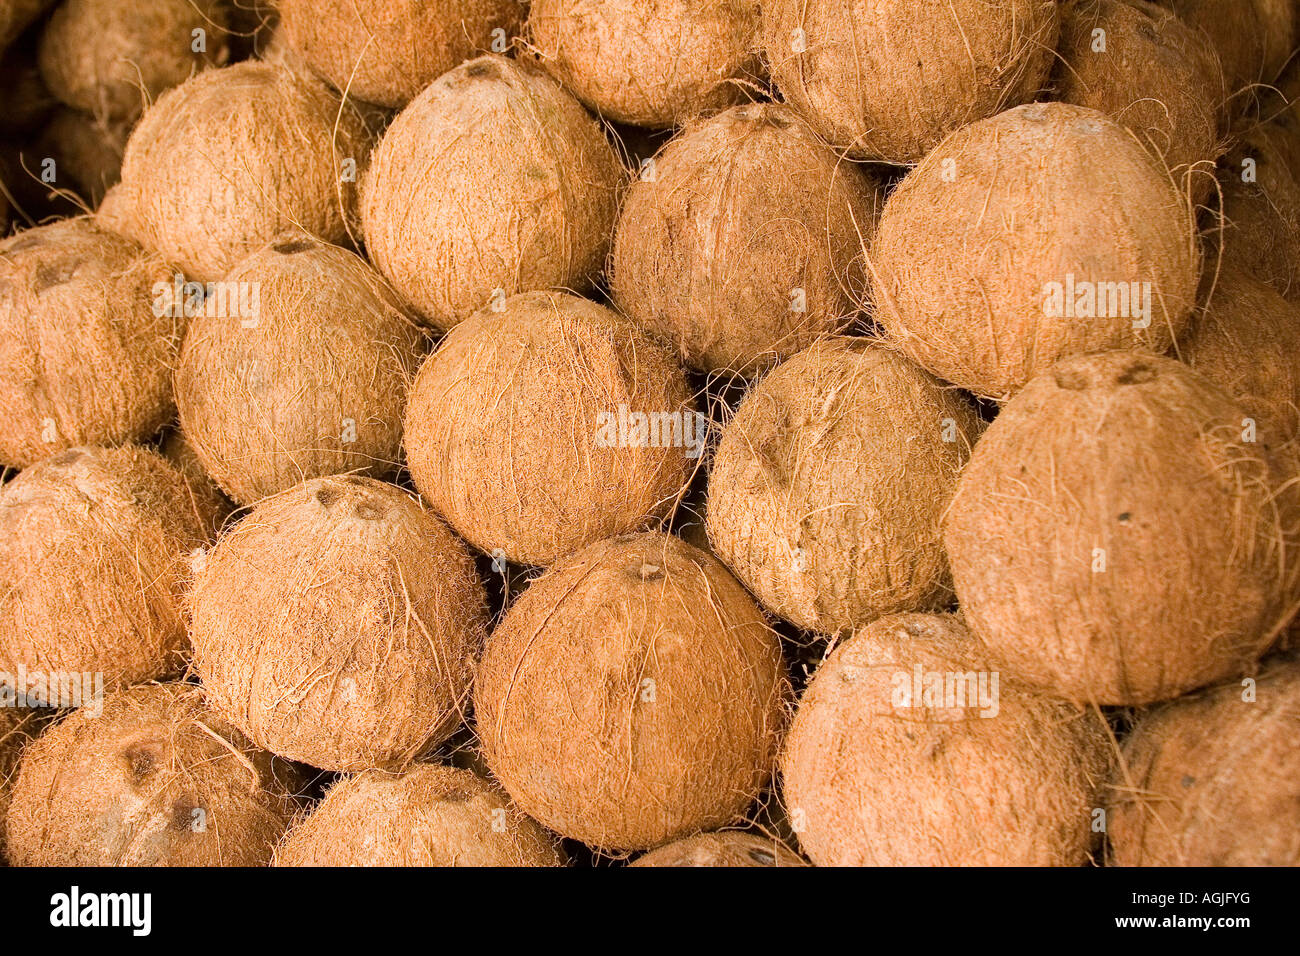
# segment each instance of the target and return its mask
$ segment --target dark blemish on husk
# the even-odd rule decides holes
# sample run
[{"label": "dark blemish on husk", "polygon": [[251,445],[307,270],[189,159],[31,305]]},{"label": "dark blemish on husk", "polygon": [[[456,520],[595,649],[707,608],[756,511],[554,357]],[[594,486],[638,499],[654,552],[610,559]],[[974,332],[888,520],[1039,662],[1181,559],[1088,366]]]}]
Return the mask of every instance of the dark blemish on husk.
[{"label": "dark blemish on husk", "polygon": [[159,761],[158,754],[146,746],[142,745],[129,748],[122,753],[128,765],[128,769],[134,783],[138,784],[143,782],[157,769]]},{"label": "dark blemish on husk", "polygon": [[200,808],[198,801],[190,795],[183,795],[173,800],[170,828],[180,832],[189,832],[193,831],[194,811]]},{"label": "dark blemish on husk", "polygon": [[66,467],[80,460],[83,456],[84,452],[78,449],[69,449],[54,456],[49,459],[49,464],[58,467]]},{"label": "dark blemish on husk", "polygon": [[466,76],[476,78],[488,78],[499,79],[500,75],[499,71],[495,64],[488,62],[481,62],[470,65],[466,70]]},{"label": "dark blemish on husk", "polygon": [[768,851],[756,848],[748,851],[749,857],[755,862],[761,865],[767,866],[771,866],[775,864],[775,855]]},{"label": "dark blemish on husk", "polygon": [[287,255],[299,253],[312,249],[315,244],[309,240],[290,240],[277,243],[272,246],[273,251]]},{"label": "dark blemish on husk", "polygon": [[1129,512],[1125,512],[1118,515],[1118,520],[1122,522],[1126,522],[1130,520],[1131,515]]},{"label": "dark blemish on husk", "polygon": [[1135,363],[1123,371],[1116,379],[1117,384],[1124,385],[1142,384],[1154,380],[1157,376],[1156,370],[1151,366],[1145,363]]},{"label": "dark blemish on husk", "polygon": [[529,166],[526,170],[526,174],[528,178],[536,180],[543,180],[547,178],[547,171],[541,167],[535,166]]},{"label": "dark blemish on husk", "polygon": [[370,500],[360,500],[354,506],[354,512],[357,517],[367,520],[377,520],[383,517],[387,510],[380,503]]},{"label": "dark blemish on husk", "polygon": [[1195,777],[1186,774],[1181,781],[1181,785],[1185,788],[1191,788],[1195,783]]},{"label": "dark blemish on husk", "polygon": [[64,284],[72,280],[81,261],[79,259],[76,263],[66,264],[59,268],[54,268],[45,263],[39,263],[36,267],[32,287],[34,292],[39,293],[52,287]]},{"label": "dark blemish on husk", "polygon": [[315,498],[321,505],[327,508],[339,499],[341,492],[328,486],[324,486],[315,491]]},{"label": "dark blemish on husk", "polygon": [[1068,369],[1057,369],[1054,374],[1055,381],[1059,388],[1070,390],[1085,390],[1089,387],[1090,381],[1087,373]]}]

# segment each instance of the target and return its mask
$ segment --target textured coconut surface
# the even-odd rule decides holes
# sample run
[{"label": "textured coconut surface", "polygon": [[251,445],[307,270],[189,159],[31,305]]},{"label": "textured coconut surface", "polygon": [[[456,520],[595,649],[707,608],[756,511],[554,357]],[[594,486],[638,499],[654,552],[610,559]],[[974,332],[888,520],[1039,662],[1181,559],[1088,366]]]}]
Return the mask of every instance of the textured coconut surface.
[{"label": "textured coconut surface", "polygon": [[265,866],[298,807],[294,795],[302,783],[293,767],[254,747],[232,727],[204,708],[198,688],[188,684],[162,684],[144,684],[107,696],[98,706],[73,711],[44,733],[26,750],[13,791],[7,821],[8,854],[17,866]]},{"label": "textured coconut surface", "polygon": [[719,831],[686,838],[643,854],[629,865],[636,867],[800,867],[808,865],[797,855],[778,841],[760,835],[735,831]]}]

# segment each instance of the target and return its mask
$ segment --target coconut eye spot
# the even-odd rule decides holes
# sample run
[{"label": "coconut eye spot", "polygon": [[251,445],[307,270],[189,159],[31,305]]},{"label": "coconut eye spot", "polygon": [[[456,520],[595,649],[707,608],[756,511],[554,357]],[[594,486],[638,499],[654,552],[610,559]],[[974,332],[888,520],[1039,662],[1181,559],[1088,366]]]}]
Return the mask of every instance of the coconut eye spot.
[{"label": "coconut eye spot", "polygon": [[365,520],[377,520],[385,516],[386,510],[383,506],[376,502],[368,500],[363,500],[356,503],[353,510],[356,516]]},{"label": "coconut eye spot", "polygon": [[326,486],[317,489],[314,495],[316,501],[324,507],[328,508],[339,499],[341,493],[336,489]]},{"label": "coconut eye spot", "polygon": [[289,240],[276,243],[272,246],[274,252],[287,255],[297,254],[313,248],[315,244],[308,240]]},{"label": "coconut eye spot", "polygon": [[468,802],[471,798],[471,794],[462,789],[451,789],[442,794],[441,801],[448,803],[461,803]]},{"label": "coconut eye spot", "polygon": [[1155,369],[1146,363],[1135,363],[1124,370],[1116,379],[1117,384],[1124,385],[1130,385],[1141,384],[1152,381],[1158,376]]},{"label": "coconut eye spot", "polygon": [[466,76],[474,78],[486,78],[499,79],[500,75],[498,69],[494,64],[487,62],[481,62],[470,65],[466,70]]},{"label": "coconut eye spot", "polygon": [[68,283],[74,278],[76,270],[81,263],[79,261],[56,267],[52,267],[44,263],[38,264],[35,273],[32,287],[34,292],[39,293],[56,286]]},{"label": "coconut eye spot", "polygon": [[182,795],[172,802],[170,827],[174,830],[180,832],[194,832],[195,811],[201,809],[199,802],[192,795]]},{"label": "coconut eye spot", "polygon": [[1118,517],[1119,522],[1128,522],[1132,516],[1129,512],[1123,512]]},{"label": "coconut eye spot", "polygon": [[139,784],[143,782],[157,770],[160,761],[157,752],[145,746],[135,746],[124,750],[122,755],[126,762],[128,771],[134,783]]}]

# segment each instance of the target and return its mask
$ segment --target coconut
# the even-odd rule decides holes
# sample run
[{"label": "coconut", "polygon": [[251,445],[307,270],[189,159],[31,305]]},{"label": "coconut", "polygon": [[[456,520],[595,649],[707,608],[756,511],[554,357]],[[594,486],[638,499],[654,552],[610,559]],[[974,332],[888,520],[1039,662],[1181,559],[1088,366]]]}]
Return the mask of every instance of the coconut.
[{"label": "coconut", "polygon": [[158,288],[171,286],[171,269],[133,243],[98,227],[90,219],[75,219],[28,230],[0,243],[0,406],[6,410],[0,425],[0,463],[24,467],[65,448],[88,443],[116,444],[144,440],[158,431],[174,414],[171,380],[184,321],[154,307]]},{"label": "coconut", "polygon": [[311,478],[357,471],[385,477],[398,469],[405,394],[423,353],[423,336],[396,295],[369,265],[352,253],[300,234],[285,234],[241,261],[215,288],[190,323],[175,379],[181,423],[204,467],[231,497],[247,505]]},{"label": "coconut", "polygon": [[421,92],[395,120],[374,152],[363,186],[362,221],[370,259],[417,308],[427,322],[446,330],[475,311],[516,292],[561,287],[582,292],[603,268],[624,173],[613,147],[582,106],[541,71],[499,56],[484,56],[449,71]]},{"label": "coconut", "polygon": [[311,814],[291,830],[276,854],[276,866],[448,866],[499,867],[563,865],[564,859],[553,838],[534,821],[518,813],[501,790],[469,771],[423,763],[399,775],[369,770],[337,782]]},{"label": "coconut", "polygon": [[955,489],[957,477],[982,426],[970,403],[900,355],[866,339],[835,338],[817,344],[782,364],[750,392],[723,433],[710,474],[707,522],[712,549],[769,610],[802,628],[831,634],[897,611],[940,609],[951,603],[952,595],[939,524]]},{"label": "coconut", "polygon": [[694,408],[686,376],[669,353],[624,317],[600,305],[562,293],[533,292],[505,299],[499,311],[484,309],[455,328],[421,369],[412,388],[404,430],[408,464],[417,489],[462,537],[481,550],[524,564],[545,565],[596,540],[645,527],[666,514],[683,491],[702,450],[705,426]]},{"label": "coconut", "polygon": [[975,638],[954,617],[908,614],[883,617],[837,646],[815,674],[799,704],[781,758],[784,802],[802,848],[815,864],[825,866],[1078,866],[1088,858],[1094,815],[1108,771],[1109,738],[1101,717],[1004,679]]},{"label": "coconut", "polygon": [[1252,129],[1228,156],[1222,179],[1222,235],[1217,237],[1224,265],[1237,267],[1268,283],[1289,299],[1300,302],[1300,170],[1287,163],[1287,145],[1284,131],[1274,126],[1262,126]]},{"label": "coconut", "polygon": [[1122,765],[1115,774],[1109,831],[1113,864],[1125,866],[1300,866],[1300,750],[1295,747],[1295,722],[1300,710],[1300,661],[1275,662],[1256,679],[1234,683],[1162,706],[1141,718],[1125,742]]},{"label": "coconut", "polygon": [[719,831],[689,837],[648,852],[629,865],[635,867],[801,867],[809,865],[778,841],[755,834],[736,831]]},{"label": "coconut", "polygon": [[1187,322],[1195,303],[1200,258],[1191,206],[1162,167],[1127,129],[1095,110],[1058,102],[1020,107],[961,130],[943,143],[897,187],[886,205],[872,251],[876,319],[908,355],[941,378],[986,397],[1004,398],[1061,356],[1122,347],[1165,351]]},{"label": "coconut", "polygon": [[293,795],[302,783],[294,768],[254,747],[230,725],[203,707],[197,687],[177,684],[135,686],[83,707],[48,730],[27,748],[13,792],[7,828],[11,859],[18,866],[265,866],[297,808]]},{"label": "coconut", "polygon": [[158,451],[181,475],[189,489],[190,493],[197,501],[200,512],[211,516],[210,528],[211,536],[215,538],[225,521],[234,510],[233,505],[205,470],[190,441],[179,427],[173,427],[168,429]]},{"label": "coconut", "polygon": [[92,208],[100,203],[106,191],[119,181],[124,149],[131,130],[131,122],[107,122],[62,106],[47,123],[36,145],[37,151],[55,159],[59,186],[73,188],[84,197]]},{"label": "coconut", "polygon": [[[274,30],[267,31],[266,40],[260,43],[258,58],[263,62],[281,67],[295,73],[306,82],[319,83],[320,78],[299,53],[284,38],[285,31],[277,26]],[[347,96],[347,106],[357,114],[370,140],[378,140],[395,114],[390,109],[356,99],[350,91]],[[369,158],[367,153],[360,165],[364,168]]]},{"label": "coconut", "polygon": [[554,831],[606,851],[643,849],[739,820],[769,779],[783,716],[786,682],[779,643],[751,598],[716,559],[670,535],[640,534],[601,541],[555,565],[516,600],[492,634],[479,667],[474,697],[478,733],[490,769],[523,811]]},{"label": "coconut", "polygon": [[[34,734],[37,722],[36,712],[30,709],[12,706],[10,701],[0,702],[0,863],[6,859],[5,834],[5,824],[11,797],[11,790],[23,750]],[[10,688],[0,688],[0,693],[8,693]]]},{"label": "coconut", "polygon": [[345,240],[355,205],[355,179],[369,145],[358,114],[340,103],[326,87],[278,67],[247,61],[224,69],[206,71],[163,95],[136,126],[128,142],[123,161],[120,203],[127,204],[126,229],[135,238],[181,267],[193,280],[212,281],[226,274],[235,263],[288,229],[305,230],[331,243]]},{"label": "coconut", "polygon": [[1300,352],[1300,306],[1286,300],[1272,288],[1239,269],[1227,269],[1214,280],[1208,300],[1178,347],[1183,360],[1234,398],[1257,425],[1258,441],[1276,448],[1300,439],[1300,368],[1295,361]]},{"label": "coconut", "polygon": [[24,30],[33,21],[47,8],[53,5],[54,0],[0,0],[0,54],[4,53],[6,49]]},{"label": "coconut", "polygon": [[400,769],[435,747],[461,724],[471,677],[471,665],[484,640],[487,616],[485,591],[466,547],[433,515],[402,490],[368,478],[343,476],[311,480],[259,504],[216,544],[196,572],[191,604],[194,663],[211,706],[260,746],[282,756],[328,770]]},{"label": "coconut", "polygon": [[524,10],[519,0],[443,0],[437,3],[413,3],[408,0],[379,0],[361,7],[351,0],[279,0],[280,27],[287,41],[319,75],[350,95],[387,108],[400,108],[443,73],[481,52],[506,52],[520,26]]},{"label": "coconut", "polygon": [[961,606],[969,624],[1012,673],[1071,699],[1109,705],[1135,705],[1165,699],[1241,672],[1259,657],[1294,611],[1296,498],[1291,471],[1255,430],[1246,410],[1209,381],[1174,360],[1130,352],[1114,352],[1065,360],[1032,381],[1004,409],[982,438],[962,475],[946,521],[945,541]]},{"label": "coconut", "polygon": [[644,168],[640,181],[631,186],[618,222],[613,253],[612,286],[615,301],[624,312],[674,346],[690,365],[705,371],[729,370],[750,376],[848,324],[865,292],[862,246],[872,236],[883,200],[883,187],[859,167],[841,161],[793,111],[780,105],[756,104],[731,109],[684,131]]},{"label": "coconut", "polygon": [[753,0],[671,0],[668,4],[643,0],[609,0],[595,5],[575,0],[534,0],[529,9],[528,26],[533,46],[544,67],[585,104],[606,118],[639,126],[670,127],[701,113],[722,109],[741,100],[749,89],[761,89],[763,67],[758,49],[759,5]]},{"label": "coconut", "polygon": [[226,10],[217,0],[151,0],[145,7],[127,0],[64,0],[52,15],[40,40],[39,61],[43,79],[53,94],[65,104],[104,119],[132,119],[163,92],[184,82],[196,71],[227,61]]},{"label": "coconut", "polygon": [[179,602],[189,553],[203,544],[214,519],[201,497],[192,495],[180,474],[155,453],[133,445],[115,449],[81,448],[64,451],[20,473],[0,491],[0,619],[0,673],[17,674],[20,667],[26,670],[33,688],[48,674],[100,674],[109,689],[180,672],[187,643]]},{"label": "coconut", "polygon": [[1291,57],[1300,25],[1292,0],[1160,0],[1194,28],[1205,33],[1219,54],[1231,89],[1236,96],[1238,108],[1243,107],[1252,98],[1255,84],[1272,82]]},{"label": "coconut", "polygon": [[762,35],[771,74],[785,100],[805,114],[828,141],[855,156],[897,163],[916,162],[955,129],[1030,99],[1046,84],[1059,31],[1059,4],[1051,0],[923,0],[775,0],[763,4]]},{"label": "coconut", "polygon": [[1213,188],[1215,163],[1223,151],[1224,104],[1228,93],[1219,59],[1208,38],[1163,7],[1140,0],[1084,0],[1064,19],[1054,86],[1061,101],[1100,110],[1127,127],[1164,160],[1171,172],[1199,202],[1207,198]]}]

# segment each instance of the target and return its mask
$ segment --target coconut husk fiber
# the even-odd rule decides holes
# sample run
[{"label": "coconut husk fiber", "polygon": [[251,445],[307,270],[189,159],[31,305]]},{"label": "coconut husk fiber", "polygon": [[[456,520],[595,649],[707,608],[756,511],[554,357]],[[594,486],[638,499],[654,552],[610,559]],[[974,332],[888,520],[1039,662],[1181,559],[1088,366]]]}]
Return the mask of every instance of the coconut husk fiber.
[{"label": "coconut husk fiber", "polygon": [[511,805],[505,792],[468,770],[420,763],[397,775],[372,769],[338,781],[309,815],[290,831],[277,851],[275,865],[283,867],[338,866],[518,867],[564,865],[564,858],[555,838]]},{"label": "coconut husk fiber", "polygon": [[778,641],[751,598],[717,560],[670,535],[642,534],[604,540],[556,564],[517,598],[491,636],[478,671],[474,695],[477,728],[487,763],[521,810],[556,832],[608,852],[644,849],[738,821],[768,782],[783,720],[787,681]]},{"label": "coconut husk fiber", "polygon": [[172,283],[172,270],[164,262],[128,240],[100,228],[89,219],[78,218],[31,229],[0,242],[0,406],[6,410],[0,425],[0,463],[24,467],[67,448],[90,443],[117,444],[148,439],[175,414],[171,380],[185,320],[154,309],[157,285]]},{"label": "coconut husk fiber", "polygon": [[258,745],[281,756],[327,770],[402,769],[439,744],[463,723],[473,666],[487,631],[486,595],[467,548],[436,517],[402,489],[357,475],[314,479],[260,503],[217,542],[196,571],[190,605],[194,663],[210,705]]},{"label": "coconut husk fiber", "polygon": [[251,745],[238,731],[203,707],[200,692],[192,684],[141,685],[107,696],[99,707],[82,707],[48,730],[25,750],[6,825],[12,862],[21,866],[260,866],[269,862],[274,847],[293,818],[302,781],[294,767]]},{"label": "coconut husk fiber", "polygon": [[0,491],[0,618],[0,672],[16,674],[21,666],[35,683],[37,673],[101,674],[108,689],[180,673],[188,645],[180,604],[190,552],[204,545],[215,520],[202,496],[192,494],[181,475],[156,453],[134,445],[115,449],[83,448],[66,450],[20,473]]},{"label": "coconut husk fiber", "polygon": [[1247,411],[1219,388],[1181,363],[1140,353],[1112,352],[1065,360],[1037,377],[1005,407],[981,439],[961,477],[946,520],[945,543],[965,620],[1009,673],[1072,700],[1105,705],[1137,705],[1167,699],[1243,672],[1266,650],[1296,609],[1296,511],[1295,464],[1254,439]]},{"label": "coconut husk fiber", "polygon": [[[1079,866],[1089,858],[1093,819],[1108,772],[1110,739],[1100,716],[1007,680],[957,617],[907,614],[881,618],[841,643],[815,673],[798,706],[781,758],[784,804],[803,850],[815,864],[826,866]],[[957,678],[969,689],[983,680],[984,693],[957,694]]]},{"label": "coconut husk fiber", "polygon": [[778,841],[756,834],[737,831],[718,831],[689,837],[645,853],[629,865],[635,867],[803,867],[809,864]]},{"label": "coconut husk fiber", "polygon": [[941,538],[941,518],[956,488],[957,477],[983,426],[969,402],[900,354],[868,339],[833,337],[788,359],[750,391],[725,429],[710,471],[707,522],[712,549],[770,611],[805,629],[831,634],[866,624],[881,615],[907,610],[940,610],[954,599]]}]

